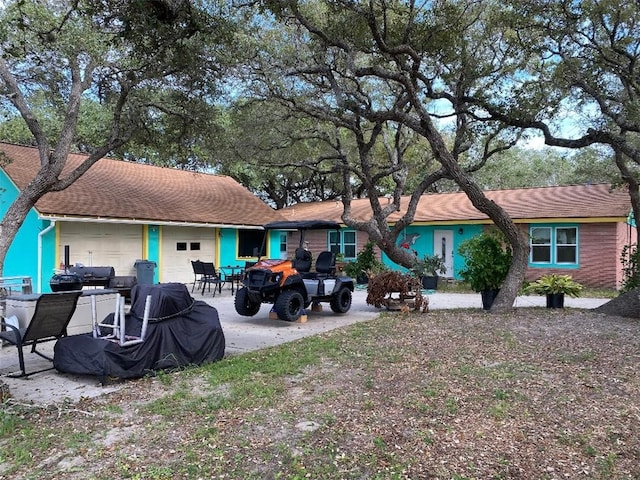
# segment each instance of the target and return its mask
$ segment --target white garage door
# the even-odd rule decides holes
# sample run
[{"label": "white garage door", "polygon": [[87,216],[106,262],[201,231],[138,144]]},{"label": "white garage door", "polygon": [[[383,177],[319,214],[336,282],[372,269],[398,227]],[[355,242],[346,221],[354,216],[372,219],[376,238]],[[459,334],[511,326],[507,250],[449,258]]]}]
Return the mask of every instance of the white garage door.
[{"label": "white garage door", "polygon": [[71,266],[78,263],[88,266],[113,266],[117,275],[135,275],[134,262],[143,255],[142,249],[143,227],[139,225],[92,223],[73,223],[61,222],[60,227],[60,244],[58,245],[60,261],[64,261],[64,246],[69,245]]},{"label": "white garage door", "polygon": [[208,262],[215,262],[215,230],[211,228],[183,227],[176,227],[162,226],[162,238],[160,276],[160,282],[172,282],[189,283],[193,281],[192,260],[200,260]]}]

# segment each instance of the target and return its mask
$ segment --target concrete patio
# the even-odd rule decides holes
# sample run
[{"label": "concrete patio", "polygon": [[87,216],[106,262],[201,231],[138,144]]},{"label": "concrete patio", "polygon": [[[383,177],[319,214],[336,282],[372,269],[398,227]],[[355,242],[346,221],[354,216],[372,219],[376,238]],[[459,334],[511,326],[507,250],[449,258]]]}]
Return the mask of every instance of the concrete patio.
[{"label": "concrete patio", "polygon": [[[292,323],[269,319],[270,305],[264,305],[255,317],[242,317],[235,312],[230,288],[226,287],[214,297],[207,291],[204,296],[196,292],[192,296],[197,300],[203,300],[217,309],[226,340],[226,354],[235,354],[264,348],[288,342],[373,318],[386,311],[366,304],[366,290],[358,289],[354,292],[352,307],[348,313],[343,315],[334,314],[324,303],[322,312],[309,311],[307,321],[303,323]],[[83,397],[94,397],[125,387],[127,382],[102,386],[96,377],[65,374],[50,370],[23,378],[10,378],[5,375],[19,370],[16,348],[10,344],[0,348],[0,376],[9,386],[12,397],[16,402],[46,405],[69,401],[77,401]],[[468,294],[435,292],[428,295],[430,310],[461,308],[481,308],[480,294]],[[605,303],[608,299],[580,298],[567,298],[564,306],[568,308],[595,308]],[[49,362],[25,350],[25,359],[27,371],[50,366]],[[545,297],[526,296],[516,298],[515,307],[545,306]],[[47,342],[39,349],[52,355],[53,342]]]}]

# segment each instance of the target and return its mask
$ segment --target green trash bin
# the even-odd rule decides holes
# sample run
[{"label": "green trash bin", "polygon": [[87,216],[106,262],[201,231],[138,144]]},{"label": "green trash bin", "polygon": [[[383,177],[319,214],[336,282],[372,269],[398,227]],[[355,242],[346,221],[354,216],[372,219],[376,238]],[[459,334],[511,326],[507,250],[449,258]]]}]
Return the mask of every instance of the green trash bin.
[{"label": "green trash bin", "polygon": [[154,285],[154,275],[156,264],[154,261],[151,261],[138,259],[134,264],[136,270],[137,276],[137,284],[148,285]]}]

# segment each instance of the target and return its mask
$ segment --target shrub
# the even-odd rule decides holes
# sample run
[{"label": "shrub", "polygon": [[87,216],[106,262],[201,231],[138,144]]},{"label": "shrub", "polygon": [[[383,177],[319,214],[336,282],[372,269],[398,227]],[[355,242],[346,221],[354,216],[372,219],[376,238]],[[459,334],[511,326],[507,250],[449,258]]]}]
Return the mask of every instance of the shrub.
[{"label": "shrub", "polygon": [[437,255],[424,255],[422,259],[417,259],[413,266],[410,269],[412,273],[418,277],[429,276],[436,276],[438,271],[445,275],[446,271],[446,267],[443,258]]},{"label": "shrub", "polygon": [[512,253],[510,248],[506,243],[502,235],[496,232],[487,232],[473,237],[461,243],[458,250],[465,260],[465,266],[460,272],[460,276],[476,292],[499,289],[506,278],[512,259]]},{"label": "shrub", "polygon": [[572,297],[579,297],[583,289],[582,285],[574,281],[570,275],[548,274],[550,275],[544,275],[536,281],[531,283],[524,288],[524,293],[531,293],[540,295],[557,294],[563,293]]},{"label": "shrub", "polygon": [[621,260],[623,268],[623,281],[621,291],[624,293],[640,287],[640,251],[636,243],[631,245],[625,245],[621,254]]},{"label": "shrub", "polygon": [[347,263],[344,267],[345,273],[350,277],[357,278],[364,273],[366,275],[378,273],[385,270],[384,264],[376,258],[374,250],[375,242],[369,241],[358,254],[355,261]]}]

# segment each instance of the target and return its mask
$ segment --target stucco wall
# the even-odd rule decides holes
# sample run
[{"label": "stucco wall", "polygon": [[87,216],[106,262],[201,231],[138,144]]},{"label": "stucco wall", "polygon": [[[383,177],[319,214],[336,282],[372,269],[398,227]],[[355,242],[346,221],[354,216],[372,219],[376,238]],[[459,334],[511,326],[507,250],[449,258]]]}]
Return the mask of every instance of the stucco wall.
[{"label": "stucco wall", "polygon": [[[0,276],[28,276],[32,278],[32,284],[35,292],[37,286],[38,264],[38,235],[45,226],[43,222],[39,220],[35,211],[31,210],[9,249],[5,259],[4,268]],[[14,184],[9,180],[4,171],[0,169],[0,218],[4,216],[11,205],[18,195],[18,191]],[[51,277],[52,272],[43,273],[47,280]]]}]

